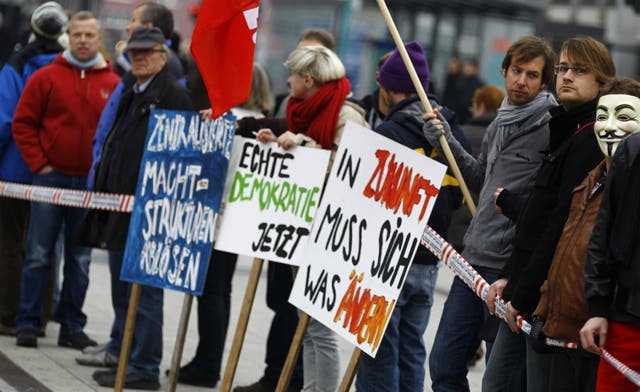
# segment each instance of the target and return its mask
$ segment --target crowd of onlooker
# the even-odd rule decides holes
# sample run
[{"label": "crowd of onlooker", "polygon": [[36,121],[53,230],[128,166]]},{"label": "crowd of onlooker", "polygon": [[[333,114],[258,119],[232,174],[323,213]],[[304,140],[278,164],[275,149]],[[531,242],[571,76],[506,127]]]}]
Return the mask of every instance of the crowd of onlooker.
[{"label": "crowd of onlooker", "polygon": [[[267,70],[254,63],[250,98],[229,112],[237,117],[236,133],[288,149],[299,145],[336,151],[349,120],[448,166],[439,140],[444,136],[478,207],[473,217],[463,201],[458,179],[448,170],[428,224],[451,242],[490,285],[486,304],[458,277],[453,280],[429,357],[423,339],[429,318],[440,261],[422,246],[416,253],[375,358],[364,356],[359,364],[355,386],[358,391],[424,391],[427,359],[433,391],[469,391],[466,375],[486,341],[486,369],[482,384],[485,391],[635,390],[622,374],[598,357],[604,348],[634,370],[640,371],[640,259],[638,255],[640,135],[631,135],[640,129],[640,83],[615,76],[615,65],[605,45],[590,37],[566,39],[557,55],[545,40],[534,36],[517,37],[508,49],[501,67],[505,88],[483,85],[475,59],[451,59],[442,101],[429,91],[428,97],[434,113],[427,113],[397,49],[379,58],[375,91],[360,100],[354,97],[332,35],[323,29],[307,29],[285,62],[290,94],[273,98]],[[27,44],[14,52],[0,71],[0,180],[50,187],[134,195],[151,109],[197,110],[210,117],[208,95],[200,72],[192,61],[181,59],[172,48],[173,15],[162,3],[144,2],[133,10],[126,43],[112,60],[103,52],[100,18],[87,11],[69,12],[52,0],[37,7],[31,17],[31,36]],[[92,377],[100,386],[115,386],[131,286],[119,278],[131,215],[0,197],[0,334],[14,335],[18,346],[36,348],[48,322],[59,323],[58,346],[81,350],[75,361],[82,365],[98,367]],[[199,341],[194,357],[180,368],[178,382],[214,388],[219,382],[230,311],[231,283],[238,255],[214,250],[197,310]],[[298,323],[298,310],[288,302],[294,275],[290,266],[269,262],[266,304],[275,312],[267,336],[265,374],[254,384],[233,388],[238,392],[274,391]],[[162,351],[163,289],[142,286],[124,386],[133,389],[159,390]],[[340,378],[337,334],[311,317],[289,390],[336,391]],[[84,333],[87,318],[82,310],[88,286],[92,247],[108,251],[113,319],[108,343],[99,344]],[[430,84],[429,62],[419,42],[404,44],[422,87],[427,92]],[[546,338],[580,343],[578,350],[548,346]],[[524,316],[533,327],[529,337],[519,331],[517,316]],[[506,301],[506,320],[495,318],[495,299]]]}]

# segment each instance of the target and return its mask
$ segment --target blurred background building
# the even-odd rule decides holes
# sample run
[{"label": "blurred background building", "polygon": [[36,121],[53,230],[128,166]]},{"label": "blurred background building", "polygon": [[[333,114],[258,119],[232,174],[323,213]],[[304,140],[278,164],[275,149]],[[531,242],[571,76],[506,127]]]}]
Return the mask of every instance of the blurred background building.
[{"label": "blurred background building", "polygon": [[[404,41],[417,40],[424,46],[431,66],[433,87],[438,94],[444,87],[448,60],[455,55],[461,59],[478,59],[479,75],[486,83],[501,85],[500,64],[507,47],[522,34],[533,34],[545,37],[558,49],[564,39],[577,35],[589,35],[604,42],[612,52],[620,76],[637,77],[640,73],[638,58],[640,54],[640,29],[638,28],[640,1],[624,0],[386,0]],[[300,32],[309,27],[322,27],[334,33],[338,42],[338,53],[344,62],[356,96],[361,96],[375,88],[373,77],[378,57],[394,47],[375,0],[261,0],[261,9],[256,60],[265,65],[271,74],[276,92],[286,92],[286,72],[282,64],[287,55],[295,46]],[[107,50],[112,52],[116,41],[127,38],[124,30],[130,19],[131,10],[142,1],[128,0],[58,0],[63,6],[73,10],[88,9],[99,15],[105,30],[104,42]],[[24,41],[28,35],[28,15],[42,0],[0,0],[0,61],[4,61],[16,44]],[[188,47],[194,23],[193,11],[199,0],[160,0],[175,13],[176,30],[181,34],[183,49]]]}]

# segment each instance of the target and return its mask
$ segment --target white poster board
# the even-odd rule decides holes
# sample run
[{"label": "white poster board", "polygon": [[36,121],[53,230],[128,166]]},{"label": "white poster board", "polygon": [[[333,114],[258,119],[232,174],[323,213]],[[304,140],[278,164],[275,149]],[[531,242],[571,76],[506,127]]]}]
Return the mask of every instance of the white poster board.
[{"label": "white poster board", "polygon": [[352,123],[348,123],[336,154],[324,195],[317,212],[312,231],[300,265],[290,298],[290,302],[346,339],[371,356],[375,354],[418,247],[446,171],[445,166],[372,131]]},{"label": "white poster board", "polygon": [[274,143],[264,144],[252,139],[235,137],[224,200],[224,204],[215,249],[283,263],[297,265],[301,253],[307,242],[313,221],[322,193],[330,152],[326,150],[301,147],[296,147],[285,151]]}]

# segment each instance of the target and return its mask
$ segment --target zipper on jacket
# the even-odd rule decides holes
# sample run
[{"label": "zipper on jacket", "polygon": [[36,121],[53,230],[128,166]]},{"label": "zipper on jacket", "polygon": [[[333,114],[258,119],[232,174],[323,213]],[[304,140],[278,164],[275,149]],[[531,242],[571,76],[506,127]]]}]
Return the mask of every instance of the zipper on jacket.
[{"label": "zipper on jacket", "polygon": [[81,71],[81,79],[85,79],[85,71],[83,68]]}]

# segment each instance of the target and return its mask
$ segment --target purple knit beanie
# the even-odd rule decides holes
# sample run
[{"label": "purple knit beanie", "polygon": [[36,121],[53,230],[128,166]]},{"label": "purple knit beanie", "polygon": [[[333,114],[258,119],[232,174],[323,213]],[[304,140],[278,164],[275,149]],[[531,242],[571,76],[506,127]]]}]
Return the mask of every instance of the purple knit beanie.
[{"label": "purple knit beanie", "polygon": [[[413,84],[399,52],[396,48],[388,59],[384,63],[379,72],[379,83],[387,90],[400,92],[415,93],[416,90]],[[428,91],[429,77],[429,70],[427,62],[422,46],[416,41],[405,43],[405,47],[418,76],[426,92]]]}]

